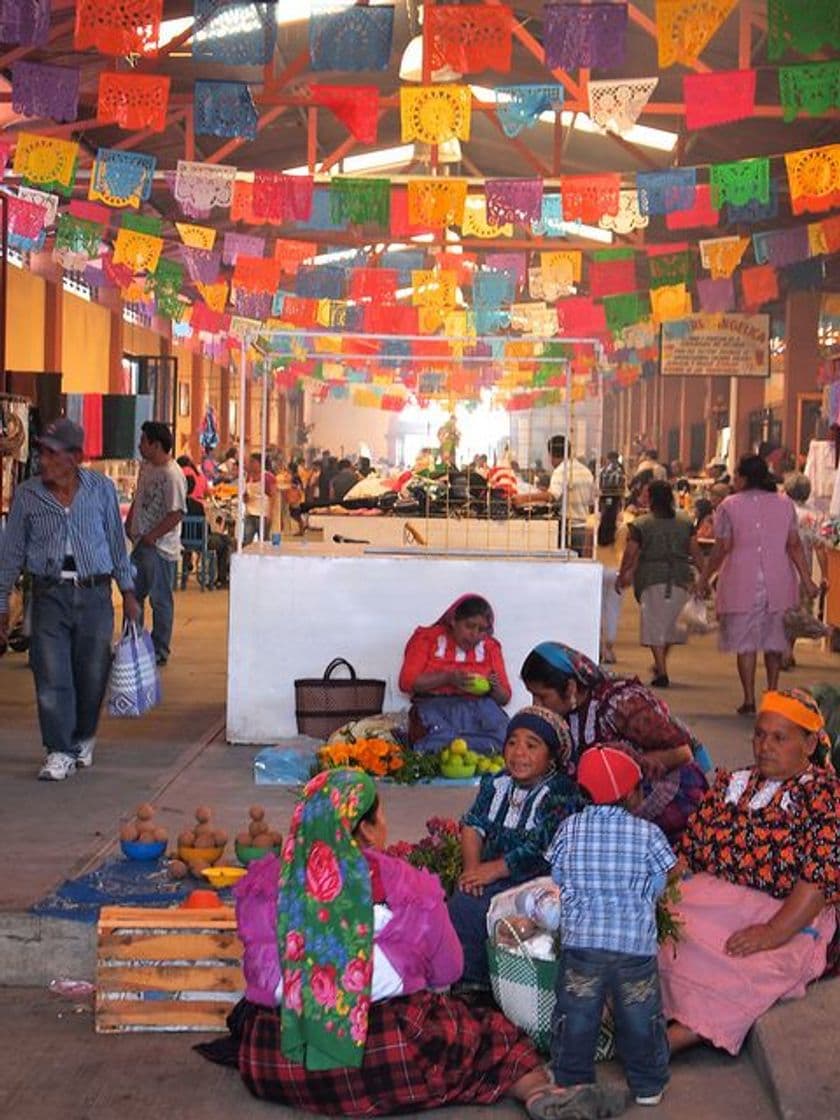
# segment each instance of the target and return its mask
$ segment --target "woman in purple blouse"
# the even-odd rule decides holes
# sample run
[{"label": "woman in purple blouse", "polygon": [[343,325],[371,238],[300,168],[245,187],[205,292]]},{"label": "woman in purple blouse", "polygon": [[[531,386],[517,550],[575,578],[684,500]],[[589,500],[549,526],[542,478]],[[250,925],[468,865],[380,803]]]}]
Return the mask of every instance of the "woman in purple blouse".
[{"label": "woman in purple blouse", "polygon": [[734,493],[720,504],[714,517],[715,542],[697,586],[698,594],[706,594],[711,577],[719,570],[716,603],[720,626],[719,649],[735,654],[744,697],[738,714],[754,714],[757,653],[763,651],[768,690],[777,690],[783,652],[787,647],[783,621],[785,611],[798,604],[799,588],[797,573],[804,591],[812,598],[819,592],[808,569],[798,532],[795,507],[786,495],[778,493],[766,462],[757,455],[742,456],[734,478]]}]

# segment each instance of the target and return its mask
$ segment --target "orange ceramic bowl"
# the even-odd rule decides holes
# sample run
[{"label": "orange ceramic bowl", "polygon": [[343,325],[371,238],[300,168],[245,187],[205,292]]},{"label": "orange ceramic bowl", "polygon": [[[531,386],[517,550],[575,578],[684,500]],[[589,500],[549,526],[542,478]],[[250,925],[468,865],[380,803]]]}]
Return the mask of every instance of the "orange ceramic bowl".
[{"label": "orange ceramic bowl", "polygon": [[199,860],[205,861],[210,865],[214,865],[222,857],[224,850],[224,846],[209,848],[199,848],[183,846],[178,846],[178,858],[189,865]]}]

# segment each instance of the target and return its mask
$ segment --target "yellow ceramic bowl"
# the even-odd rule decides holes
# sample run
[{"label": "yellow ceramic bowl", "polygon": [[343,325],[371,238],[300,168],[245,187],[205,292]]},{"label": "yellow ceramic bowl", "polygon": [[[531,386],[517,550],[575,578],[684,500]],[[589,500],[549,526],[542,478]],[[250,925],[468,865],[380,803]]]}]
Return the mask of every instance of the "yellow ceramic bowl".
[{"label": "yellow ceramic bowl", "polygon": [[212,865],[218,862],[225,850],[225,846],[219,846],[211,848],[199,848],[183,846],[178,846],[178,858],[189,865],[196,861],[205,861]]},{"label": "yellow ceramic bowl", "polygon": [[229,866],[223,866],[221,867],[212,867],[203,869],[201,873],[210,883],[214,888],[219,889],[231,886],[237,882],[241,877],[247,873],[245,868]]}]

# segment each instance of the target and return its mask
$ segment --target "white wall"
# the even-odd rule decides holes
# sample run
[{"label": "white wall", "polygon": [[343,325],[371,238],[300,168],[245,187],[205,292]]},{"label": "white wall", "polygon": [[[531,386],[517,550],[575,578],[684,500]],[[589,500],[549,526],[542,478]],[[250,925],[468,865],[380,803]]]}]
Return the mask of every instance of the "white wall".
[{"label": "white wall", "polygon": [[321,450],[328,448],[335,457],[354,457],[359,454],[361,442],[368,445],[373,457],[390,458],[388,436],[394,413],[366,407],[355,406],[348,400],[327,400],[321,403],[308,397],[306,404],[306,420],[316,425],[309,437],[309,444]]}]

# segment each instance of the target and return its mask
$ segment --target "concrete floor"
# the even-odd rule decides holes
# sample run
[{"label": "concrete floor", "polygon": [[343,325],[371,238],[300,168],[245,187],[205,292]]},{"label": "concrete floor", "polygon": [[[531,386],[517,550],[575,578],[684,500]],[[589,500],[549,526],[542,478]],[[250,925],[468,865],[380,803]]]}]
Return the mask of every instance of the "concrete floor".
[{"label": "concrete floor", "polygon": [[[30,674],[21,655],[0,659],[0,738],[4,775],[0,788],[0,838],[7,871],[0,881],[0,986],[0,1013],[15,1043],[0,1051],[0,1118],[94,1120],[119,1115],[125,1120],[143,1120],[152,1112],[166,1117],[289,1116],[298,1114],[252,1101],[234,1074],[208,1065],[189,1051],[195,1035],[93,1035],[90,1013],[42,990],[57,976],[92,977],[94,952],[90,928],[69,922],[44,922],[25,913],[27,908],[65,878],[93,866],[115,848],[119,825],[141,801],[152,800],[174,839],[200,803],[211,805],[217,824],[232,833],[242,829],[249,805],[260,800],[283,831],[294,799],[293,790],[252,785],[253,748],[227,746],[222,739],[225,682],[227,594],[189,591],[177,595],[174,654],[164,676],[164,704],[140,721],[103,720],[94,768],[60,784],[35,782],[40,751]],[[831,1043],[840,1006],[840,983],[818,988],[819,996],[772,1012],[753,1034],[753,1060],[745,1053],[737,1061],[705,1049],[674,1061],[672,1086],[657,1114],[660,1118],[758,1120],[816,1115],[840,1120],[840,1080]],[[733,658],[717,655],[713,635],[674,651],[668,702],[708,746],[716,762],[730,766],[750,758],[750,723],[733,712],[740,700]],[[472,798],[469,789],[388,788],[386,799],[392,839],[415,839],[430,814],[457,815]],[[648,655],[637,646],[636,609],[628,599],[619,633],[617,670],[648,678]],[[840,659],[802,642],[798,669],[786,677],[797,685],[837,679]],[[471,1116],[491,1112],[500,1119],[522,1114],[513,1104],[502,1104],[491,1110],[471,1110]],[[808,1055],[801,1065],[790,1054]]]}]

